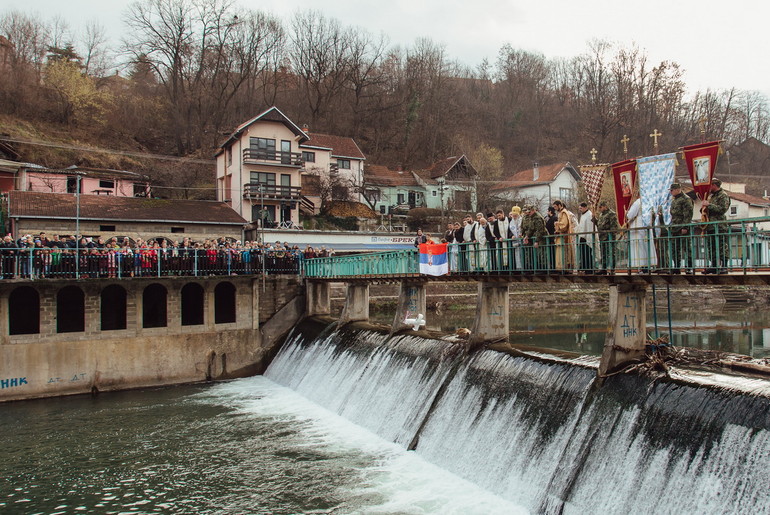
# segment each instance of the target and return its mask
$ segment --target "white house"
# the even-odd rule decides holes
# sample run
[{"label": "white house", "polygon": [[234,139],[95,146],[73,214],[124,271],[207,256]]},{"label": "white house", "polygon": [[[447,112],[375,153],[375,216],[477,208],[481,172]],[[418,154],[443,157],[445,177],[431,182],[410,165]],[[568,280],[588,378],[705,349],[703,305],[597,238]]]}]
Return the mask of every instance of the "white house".
[{"label": "white house", "polygon": [[304,175],[315,175],[320,179],[315,182],[331,195],[344,195],[358,200],[358,190],[363,180],[363,162],[366,158],[351,138],[311,133],[299,127],[276,107],[272,107],[240,125],[219,148],[215,155],[217,176],[217,199],[227,203],[246,220],[251,222],[262,220],[266,226],[289,226],[299,224],[299,211],[301,206],[316,213],[319,207],[313,200],[302,195],[302,180]]},{"label": "white house", "polygon": [[494,196],[509,201],[516,201],[534,204],[542,214],[554,200],[561,199],[571,210],[577,210],[576,204],[580,196],[579,184],[582,179],[577,169],[568,162],[563,162],[544,166],[536,166],[531,169],[518,172],[508,179],[493,186],[491,191]]}]

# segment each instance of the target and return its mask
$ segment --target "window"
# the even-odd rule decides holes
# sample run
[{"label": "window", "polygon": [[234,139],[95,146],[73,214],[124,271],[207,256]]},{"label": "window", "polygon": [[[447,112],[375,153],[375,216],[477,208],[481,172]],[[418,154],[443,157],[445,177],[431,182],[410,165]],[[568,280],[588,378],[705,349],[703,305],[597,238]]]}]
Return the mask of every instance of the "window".
[{"label": "window", "polygon": [[21,286],[14,289],[9,296],[8,309],[9,335],[27,334],[38,334],[40,331],[40,300],[38,292],[34,288],[27,286]]},{"label": "window", "polygon": [[204,322],[204,290],[202,286],[196,283],[187,283],[181,290],[181,325],[185,326],[192,325],[202,325]]},{"label": "window", "polygon": [[258,151],[258,155],[263,158],[274,158],[276,151],[276,141],[273,139],[259,138],[251,137],[250,140],[250,146],[251,150]]},{"label": "window", "polygon": [[307,163],[314,163],[315,161],[315,152],[311,152],[303,151],[302,154],[302,160]]},{"label": "window", "polygon": [[108,285],[101,293],[101,331],[126,329],[127,292],[124,288],[118,285]]},{"label": "window", "polygon": [[572,190],[569,188],[559,188],[559,194],[560,200],[567,202],[571,197],[572,195]]},{"label": "window", "polygon": [[148,188],[146,184],[137,183],[133,183],[133,196],[136,197],[147,197],[148,195]]},{"label": "window", "polygon": [[143,325],[144,328],[167,327],[167,290],[163,285],[155,283],[145,287],[142,296],[142,301],[143,307],[142,311]]},{"label": "window", "polygon": [[379,208],[380,214],[386,214],[386,206],[384,205],[380,205]]},{"label": "window", "polygon": [[114,189],[115,185],[114,180],[100,180],[99,183],[99,188],[106,189]]},{"label": "window", "polygon": [[259,183],[267,185],[276,185],[276,173],[260,172],[250,172],[250,179],[252,183]]},{"label": "window", "polygon": [[232,150],[232,146],[229,146],[227,150],[227,166],[232,165],[233,155]]},{"label": "window", "polygon": [[435,190],[432,191],[432,196],[435,197],[437,196],[438,192]]},{"label": "window", "polygon": [[171,233],[183,233],[185,232],[185,228],[183,227],[171,227]]},{"label": "window", "polygon": [[730,216],[737,216],[737,206],[731,206],[730,209]]},{"label": "window", "polygon": [[116,226],[114,225],[100,225],[99,228],[100,232],[115,232],[116,230]]},{"label": "window", "polygon": [[69,193],[77,193],[77,177],[67,177],[66,188],[66,192]]},{"label": "window", "polygon": [[215,324],[228,323],[232,323],[236,322],[236,290],[235,286],[228,282],[222,282],[217,285],[214,290],[215,314]]},{"label": "window", "polygon": [[351,163],[349,159],[339,159],[337,160],[338,168],[341,169],[350,169],[351,167]]},{"label": "window", "polygon": [[397,202],[399,205],[405,203],[405,194],[401,193],[399,193],[397,197]]},{"label": "window", "polygon": [[57,326],[57,333],[78,332],[83,332],[85,329],[85,296],[83,291],[77,286],[66,286],[57,292],[56,308]]}]

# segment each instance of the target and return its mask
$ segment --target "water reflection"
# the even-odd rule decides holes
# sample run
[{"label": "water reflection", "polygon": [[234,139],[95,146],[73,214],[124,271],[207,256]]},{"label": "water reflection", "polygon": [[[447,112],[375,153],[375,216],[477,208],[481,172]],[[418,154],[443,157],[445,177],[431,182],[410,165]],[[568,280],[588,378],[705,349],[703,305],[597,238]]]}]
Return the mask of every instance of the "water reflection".
[{"label": "water reflection", "polygon": [[[759,358],[770,357],[770,313],[741,305],[729,305],[700,308],[696,310],[672,309],[670,320],[665,306],[657,306],[657,325],[655,313],[650,307],[647,311],[647,333],[654,338],[670,332],[675,346],[683,346],[743,354]],[[510,315],[511,342],[594,355],[600,355],[603,347],[608,319],[608,306],[528,306],[512,305]],[[454,332],[460,328],[472,328],[475,315],[475,307],[464,308],[450,309],[438,314],[430,311],[426,317],[428,329],[445,332]],[[388,323],[392,321],[392,314],[373,315],[377,322]]]}]

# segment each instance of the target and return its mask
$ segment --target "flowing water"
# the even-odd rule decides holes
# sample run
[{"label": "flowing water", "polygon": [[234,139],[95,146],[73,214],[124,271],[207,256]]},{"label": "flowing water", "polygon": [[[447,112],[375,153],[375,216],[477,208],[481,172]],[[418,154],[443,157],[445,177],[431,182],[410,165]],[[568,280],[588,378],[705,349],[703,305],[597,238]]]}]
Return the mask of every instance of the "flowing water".
[{"label": "flowing water", "polygon": [[2,458],[0,462],[0,513],[16,514],[133,513],[259,513],[282,514],[309,513],[415,513],[498,514],[525,513],[524,509],[446,471],[311,402],[262,376],[223,383],[105,394],[96,398],[76,397],[11,403],[0,407],[0,426],[4,431]]}]

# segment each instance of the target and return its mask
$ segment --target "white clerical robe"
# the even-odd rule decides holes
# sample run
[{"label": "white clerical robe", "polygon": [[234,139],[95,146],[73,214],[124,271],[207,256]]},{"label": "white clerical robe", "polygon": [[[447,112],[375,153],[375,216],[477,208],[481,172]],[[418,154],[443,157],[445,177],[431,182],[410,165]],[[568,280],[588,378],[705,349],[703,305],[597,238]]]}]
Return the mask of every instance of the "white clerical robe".
[{"label": "white clerical robe", "polygon": [[628,221],[629,233],[629,266],[633,268],[646,267],[652,267],[657,265],[657,257],[655,252],[654,243],[650,226],[652,219],[646,220],[641,211],[641,199],[637,198],[631,205],[628,210],[626,217]]}]

